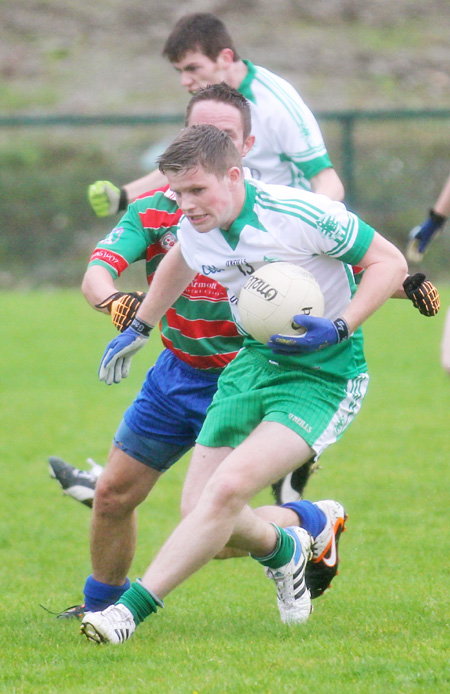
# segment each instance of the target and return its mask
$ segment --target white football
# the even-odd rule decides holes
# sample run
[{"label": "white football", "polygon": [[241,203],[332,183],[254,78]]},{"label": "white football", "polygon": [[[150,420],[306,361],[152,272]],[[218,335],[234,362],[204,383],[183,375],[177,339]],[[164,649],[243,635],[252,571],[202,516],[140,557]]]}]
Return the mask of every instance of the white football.
[{"label": "white football", "polygon": [[303,268],[288,262],[273,262],[265,265],[248,276],[239,294],[238,305],[242,326],[255,339],[265,344],[273,334],[297,335],[302,331],[292,326],[293,316],[297,314],[311,315],[322,318],[324,311],[324,298],[319,285],[313,275]]}]

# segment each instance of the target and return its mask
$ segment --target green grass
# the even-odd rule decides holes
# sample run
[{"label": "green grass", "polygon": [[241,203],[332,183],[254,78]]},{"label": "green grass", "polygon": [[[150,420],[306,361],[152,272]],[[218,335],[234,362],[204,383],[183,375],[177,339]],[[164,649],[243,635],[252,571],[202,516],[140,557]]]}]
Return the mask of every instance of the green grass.
[{"label": "green grass", "polygon": [[[0,508],[1,623],[0,692],[17,693],[173,694],[272,693],[408,694],[449,691],[449,582],[448,487],[450,380],[439,365],[439,347],[445,310],[435,319],[422,318],[408,302],[391,301],[366,324],[366,349],[373,380],[363,410],[342,441],[324,454],[321,471],[310,482],[307,495],[312,499],[335,497],[344,503],[349,513],[348,530],[341,541],[341,571],[331,590],[315,603],[315,612],[305,626],[291,629],[280,624],[273,589],[256,563],[246,559],[211,563],[166,599],[166,609],[143,624],[131,641],[120,647],[96,647],[78,635],[78,623],[57,621],[38,605],[58,611],[82,599],[82,585],[90,569],[88,543],[89,511],[60,494],[57,484],[47,476],[47,456],[57,454],[82,467],[88,455],[103,463],[120,417],[140,385],[146,365],[151,363],[160,346],[157,338],[134,359],[130,378],[119,386],[107,388],[95,378],[99,360],[112,331],[108,321],[90,310],[79,292],[59,291],[52,293],[2,293],[1,426],[2,502]],[[140,575],[178,519],[178,503],[187,457],[169,472],[140,511],[139,547],[130,576]],[[444,292],[443,306],[449,306],[450,290]],[[269,492],[262,493],[258,501],[269,502]]]}]

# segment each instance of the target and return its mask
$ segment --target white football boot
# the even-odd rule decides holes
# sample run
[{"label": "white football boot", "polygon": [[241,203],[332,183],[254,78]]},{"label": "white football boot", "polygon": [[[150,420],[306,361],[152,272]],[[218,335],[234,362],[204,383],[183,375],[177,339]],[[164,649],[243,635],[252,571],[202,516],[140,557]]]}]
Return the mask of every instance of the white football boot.
[{"label": "white football boot", "polygon": [[300,624],[306,622],[310,615],[312,610],[311,597],[305,581],[305,572],[307,564],[311,556],[312,538],[310,534],[302,528],[296,527],[288,527],[283,530],[292,537],[295,543],[294,554],[289,563],[277,569],[265,568],[266,576],[275,581],[277,590],[277,602],[282,622],[288,624]]},{"label": "white football boot", "polygon": [[86,612],[83,618],[80,629],[81,633],[85,635],[87,639],[99,644],[106,643],[118,644],[122,643],[130,638],[136,629],[136,624],[133,616],[130,610],[124,605],[119,603],[110,606],[103,611],[95,612]]}]

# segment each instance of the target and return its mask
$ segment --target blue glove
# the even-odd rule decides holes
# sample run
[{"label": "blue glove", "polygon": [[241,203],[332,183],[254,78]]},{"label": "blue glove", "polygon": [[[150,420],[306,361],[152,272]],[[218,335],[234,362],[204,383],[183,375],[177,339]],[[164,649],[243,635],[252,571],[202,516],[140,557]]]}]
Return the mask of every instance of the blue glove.
[{"label": "blue glove", "polygon": [[118,383],[129,375],[131,363],[131,358],[144,346],[147,341],[153,326],[150,326],[136,317],[132,322],[131,326],[110,342],[107,346],[101,361],[99,371],[99,380],[104,381],[108,385]]},{"label": "blue glove", "polygon": [[333,322],[328,319],[304,315],[294,315],[293,323],[297,326],[307,331],[298,336],[282,335],[279,334],[273,335],[267,344],[275,354],[289,354],[310,353],[339,343],[350,336],[348,326],[343,318],[339,318]]},{"label": "blue glove", "polygon": [[409,241],[406,252],[406,255],[408,259],[414,262],[419,262],[422,258],[433,236],[439,231],[446,221],[446,217],[436,213],[432,210],[430,210],[428,219],[420,225],[417,226],[412,229],[409,235]]}]

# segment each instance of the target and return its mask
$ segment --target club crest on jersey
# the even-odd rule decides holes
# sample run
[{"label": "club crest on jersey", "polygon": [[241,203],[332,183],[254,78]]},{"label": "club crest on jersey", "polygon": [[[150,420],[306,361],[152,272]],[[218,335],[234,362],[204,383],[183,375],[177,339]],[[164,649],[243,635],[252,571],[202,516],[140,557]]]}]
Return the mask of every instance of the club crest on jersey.
[{"label": "club crest on jersey", "polygon": [[124,231],[124,227],[116,227],[100,242],[103,244],[108,245],[112,245],[116,243],[120,238]]},{"label": "club crest on jersey", "polygon": [[345,236],[345,233],[341,227],[339,221],[334,217],[330,215],[323,215],[317,222],[317,226],[322,232],[326,237],[337,240],[343,240]]},{"label": "club crest on jersey", "polygon": [[163,235],[160,242],[163,249],[168,250],[174,246],[176,242],[176,238],[172,232],[167,232],[167,233]]}]

